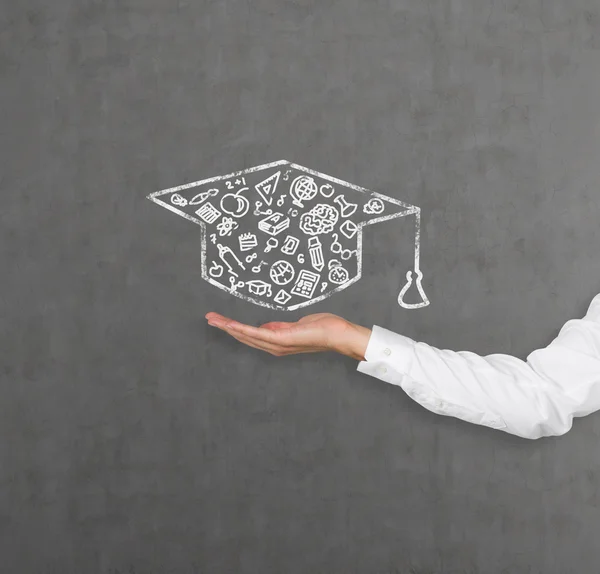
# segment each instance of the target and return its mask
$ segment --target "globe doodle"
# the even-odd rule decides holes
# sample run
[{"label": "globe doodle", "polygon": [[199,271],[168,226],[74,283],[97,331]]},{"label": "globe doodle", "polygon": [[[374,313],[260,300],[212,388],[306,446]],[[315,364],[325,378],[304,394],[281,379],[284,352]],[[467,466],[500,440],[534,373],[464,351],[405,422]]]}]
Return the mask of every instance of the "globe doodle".
[{"label": "globe doodle", "polygon": [[306,176],[300,176],[293,181],[290,189],[290,193],[293,198],[293,203],[300,207],[304,207],[302,201],[309,201],[317,195],[318,191],[318,186],[313,178]]},{"label": "globe doodle", "polygon": [[273,282],[278,285],[285,285],[289,283],[293,280],[295,274],[295,270],[289,262],[285,260],[280,260],[275,262],[272,266],[270,270],[270,277]]}]

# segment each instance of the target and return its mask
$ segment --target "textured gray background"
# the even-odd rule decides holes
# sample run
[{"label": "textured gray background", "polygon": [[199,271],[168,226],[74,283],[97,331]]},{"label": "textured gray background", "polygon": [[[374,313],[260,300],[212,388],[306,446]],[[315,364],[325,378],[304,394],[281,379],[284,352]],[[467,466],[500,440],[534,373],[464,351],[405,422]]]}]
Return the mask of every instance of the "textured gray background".
[{"label": "textured gray background", "polygon": [[10,573],[371,573],[404,572],[559,573],[600,571],[600,415],[579,420],[565,437],[530,441],[428,412],[395,387],[356,372],[354,360],[326,355],[275,358],[240,345],[205,325],[204,314],[213,309],[252,323],[301,315],[273,313],[226,295],[200,279],[198,228],[144,199],[151,191],[284,158],[423,207],[423,283],[433,304],[424,310],[403,311],[395,300],[405,272],[394,255],[404,232],[394,221],[373,227],[365,237],[366,274],[358,284],[309,310],[332,311],[364,325],[379,324],[440,347],[521,356],[550,342],[566,320],[582,315],[600,286],[600,8],[598,0],[261,0],[249,1],[135,0],[0,0],[0,571]]}]

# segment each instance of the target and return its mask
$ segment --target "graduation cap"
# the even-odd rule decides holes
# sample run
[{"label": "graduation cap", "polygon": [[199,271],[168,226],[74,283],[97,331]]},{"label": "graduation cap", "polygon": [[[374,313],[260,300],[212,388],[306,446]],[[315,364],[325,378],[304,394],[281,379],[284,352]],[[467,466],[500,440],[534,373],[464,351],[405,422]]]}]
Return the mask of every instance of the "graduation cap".
[{"label": "graduation cap", "polygon": [[[422,275],[419,266],[420,244],[420,208],[283,160],[156,192],[147,198],[202,227],[202,276],[209,283],[240,298],[265,307],[280,310],[295,310],[322,300],[350,286],[361,278],[362,262],[362,233],[365,226],[395,218],[415,216],[415,248],[414,267],[406,273],[406,282],[398,297],[398,303],[405,308],[419,308],[430,304],[421,285]],[[413,284],[419,292],[420,302],[411,304],[405,303],[404,298]]]}]

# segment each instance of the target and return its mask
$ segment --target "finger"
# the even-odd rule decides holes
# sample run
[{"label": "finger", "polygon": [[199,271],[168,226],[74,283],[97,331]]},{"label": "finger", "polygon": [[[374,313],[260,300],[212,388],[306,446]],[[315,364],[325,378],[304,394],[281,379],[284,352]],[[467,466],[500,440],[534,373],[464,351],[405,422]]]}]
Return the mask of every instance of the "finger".
[{"label": "finger", "polygon": [[232,321],[232,319],[222,315],[214,312],[210,312],[205,315],[205,317],[210,325],[215,326],[219,325],[220,326]]},{"label": "finger", "polygon": [[229,321],[226,321],[217,319],[213,319],[208,322],[210,326],[218,328],[224,331],[227,331],[227,325]]}]

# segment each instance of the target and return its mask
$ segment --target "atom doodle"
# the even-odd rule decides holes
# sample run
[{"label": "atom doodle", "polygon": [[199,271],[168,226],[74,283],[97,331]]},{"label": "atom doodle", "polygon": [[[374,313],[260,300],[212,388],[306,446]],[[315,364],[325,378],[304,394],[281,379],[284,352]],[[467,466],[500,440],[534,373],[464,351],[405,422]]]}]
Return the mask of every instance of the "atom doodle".
[{"label": "atom doodle", "polygon": [[217,232],[218,230],[220,236],[230,236],[234,230],[238,228],[238,223],[231,218],[232,217],[223,216],[220,223],[216,225]]},{"label": "atom doodle", "polygon": [[[322,173],[282,160],[222,176],[214,177],[152,193],[147,197],[157,204],[200,226],[201,264],[203,278],[212,285],[248,302],[273,309],[290,311],[313,304],[346,289],[361,279],[363,271],[363,233],[366,226],[394,219],[403,219],[413,223],[414,235],[414,257],[402,264],[397,303],[405,309],[415,309],[429,304],[421,282],[423,275],[420,269],[420,208]],[[370,269],[374,271],[385,261],[391,261],[396,251],[390,242],[371,252],[380,254],[382,258],[369,260]],[[370,275],[365,281],[375,281]]]}]

